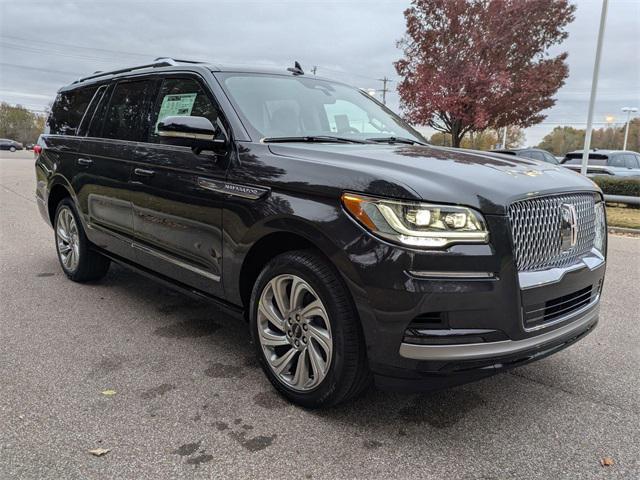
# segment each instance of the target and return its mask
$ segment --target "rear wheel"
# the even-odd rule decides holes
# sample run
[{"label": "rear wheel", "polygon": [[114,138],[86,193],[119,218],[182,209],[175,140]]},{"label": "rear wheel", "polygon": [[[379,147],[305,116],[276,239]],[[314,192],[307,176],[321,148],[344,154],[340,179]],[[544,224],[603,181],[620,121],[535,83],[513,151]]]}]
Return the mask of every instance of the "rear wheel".
[{"label": "rear wheel", "polygon": [[283,254],[273,259],[263,270],[257,280],[252,293],[251,328],[257,355],[264,371],[276,389],[293,402],[305,407],[314,408],[329,406],[342,402],[356,395],[365,388],[371,379],[368,371],[362,334],[352,301],[339,275],[327,261],[313,251],[296,251]]},{"label": "rear wheel", "polygon": [[85,234],[73,203],[68,197],[61,201],[56,210],[54,227],[56,247],[60,264],[67,277],[76,282],[83,282],[100,279],[106,275],[110,264],[110,260],[90,248],[90,243]]}]

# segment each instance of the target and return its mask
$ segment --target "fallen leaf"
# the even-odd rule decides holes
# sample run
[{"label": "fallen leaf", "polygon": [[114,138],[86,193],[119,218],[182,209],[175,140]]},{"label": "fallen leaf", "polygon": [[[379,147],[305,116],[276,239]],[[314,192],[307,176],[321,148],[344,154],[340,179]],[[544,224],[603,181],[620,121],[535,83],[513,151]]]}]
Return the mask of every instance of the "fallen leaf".
[{"label": "fallen leaf", "polygon": [[116,394],[117,393],[116,391],[111,389],[108,389],[101,392],[101,393],[106,396],[112,396]]},{"label": "fallen leaf", "polygon": [[110,451],[110,449],[98,448],[90,450],[88,452],[93,455],[99,457],[104,455]]},{"label": "fallen leaf", "polygon": [[614,464],[614,460],[610,457],[605,457],[601,459],[600,462],[602,466],[610,466]]}]

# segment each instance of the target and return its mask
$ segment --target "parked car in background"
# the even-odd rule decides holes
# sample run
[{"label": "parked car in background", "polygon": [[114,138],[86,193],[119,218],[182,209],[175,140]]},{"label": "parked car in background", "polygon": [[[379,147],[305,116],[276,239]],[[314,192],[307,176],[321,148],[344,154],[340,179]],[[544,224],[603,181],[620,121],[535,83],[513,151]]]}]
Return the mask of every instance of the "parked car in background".
[{"label": "parked car in background", "polygon": [[[595,149],[589,153],[587,172],[588,176],[598,175],[631,176],[640,176],[640,154],[632,151],[614,150],[599,150]],[[580,172],[582,160],[583,151],[568,152],[562,162],[562,166]]]},{"label": "parked car in background", "polygon": [[9,139],[0,139],[0,150],[8,150],[12,152],[23,149],[23,145],[20,143],[16,141]]},{"label": "parked car in background", "polygon": [[[74,282],[88,282],[105,276],[112,260],[217,304],[222,309],[248,319],[256,357],[270,381],[289,400],[307,407],[329,406],[356,396],[372,381],[383,388],[425,390],[468,382],[542,358],[577,342],[595,328],[605,271],[606,221],[602,195],[594,183],[565,169],[520,157],[429,146],[420,134],[368,94],[347,85],[307,75],[299,67],[269,71],[160,59],[153,64],[91,75],[61,89],[36,149],[36,200],[43,218],[54,227],[55,243],[62,270]],[[67,306],[73,295],[69,291],[59,303]],[[92,292],[78,289],[77,296]]]},{"label": "parked car in background", "polygon": [[515,149],[500,149],[492,150],[492,152],[528,158],[541,161],[555,165],[559,164],[558,160],[550,153],[545,150],[536,148],[519,148]]},{"label": "parked car in background", "polygon": [[33,150],[34,146],[34,144],[33,143],[29,143],[25,145],[25,149],[28,150]]}]

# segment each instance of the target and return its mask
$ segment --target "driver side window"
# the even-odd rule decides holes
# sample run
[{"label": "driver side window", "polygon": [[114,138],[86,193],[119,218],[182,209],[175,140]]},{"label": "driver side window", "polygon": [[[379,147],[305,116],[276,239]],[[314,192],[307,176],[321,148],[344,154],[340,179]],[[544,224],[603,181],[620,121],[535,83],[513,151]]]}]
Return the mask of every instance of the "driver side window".
[{"label": "driver side window", "polygon": [[214,126],[217,124],[222,127],[219,121],[217,110],[204,89],[199,82],[193,79],[183,78],[170,78],[164,80],[151,117],[150,142],[159,143],[157,132],[157,127],[158,123],[168,116],[197,116],[204,117],[210,120]]}]

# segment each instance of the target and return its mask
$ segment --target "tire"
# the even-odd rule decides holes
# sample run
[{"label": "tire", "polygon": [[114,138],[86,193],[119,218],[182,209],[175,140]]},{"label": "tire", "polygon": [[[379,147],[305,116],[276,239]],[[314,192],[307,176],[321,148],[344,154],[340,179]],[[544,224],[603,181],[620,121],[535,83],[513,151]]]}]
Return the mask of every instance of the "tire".
[{"label": "tire", "polygon": [[[250,327],[256,355],[266,375],[277,390],[290,401],[306,408],[329,407],[353,398],[365,389],[371,382],[371,375],[368,368],[364,340],[354,304],[342,279],[330,263],[313,250],[301,250],[284,253],[276,257],[266,265],[256,280],[251,296],[250,311]],[[279,307],[280,303],[284,304],[284,316]],[[278,298],[277,291],[285,293]],[[276,371],[278,366],[283,367],[281,372]]]},{"label": "tire", "polygon": [[57,254],[61,266],[67,277],[73,281],[81,283],[100,279],[107,274],[111,261],[91,248],[91,244],[86,236],[73,201],[69,198],[65,198],[58,204],[54,220],[54,234]]},{"label": "tire", "polygon": [[15,152],[16,150],[16,148],[12,146],[12,147],[9,148],[10,152]]}]

